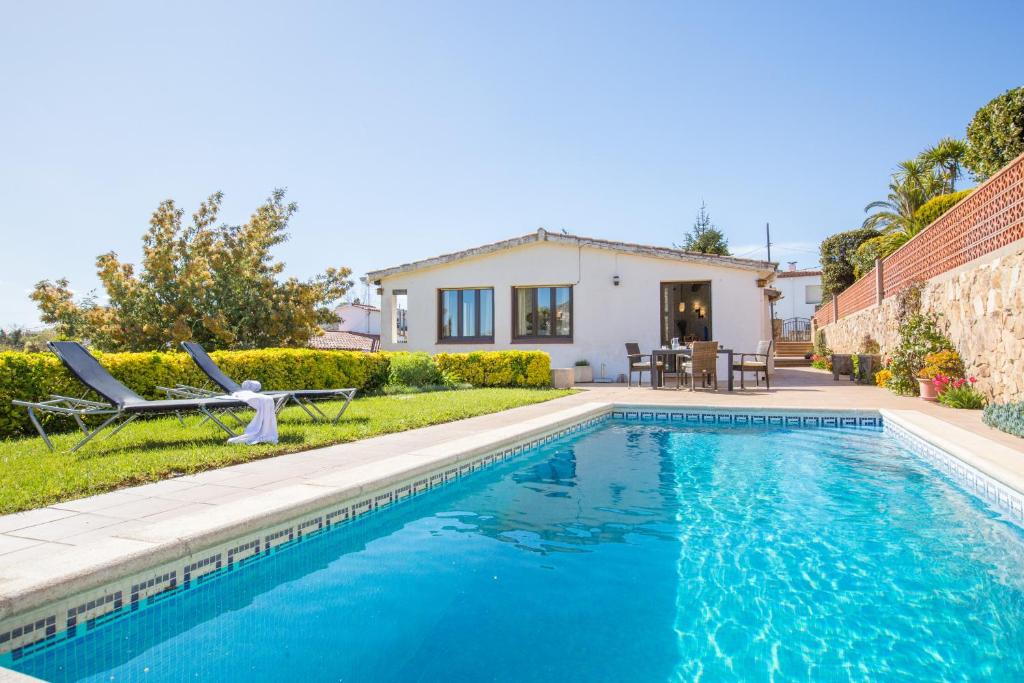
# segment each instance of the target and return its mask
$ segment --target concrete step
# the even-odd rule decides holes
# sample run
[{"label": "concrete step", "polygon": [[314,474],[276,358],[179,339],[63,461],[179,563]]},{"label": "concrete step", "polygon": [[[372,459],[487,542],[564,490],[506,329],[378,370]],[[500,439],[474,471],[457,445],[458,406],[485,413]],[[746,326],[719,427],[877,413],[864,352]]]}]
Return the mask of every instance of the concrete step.
[{"label": "concrete step", "polygon": [[775,367],[808,367],[811,365],[811,361],[800,354],[800,356],[775,356]]},{"label": "concrete step", "polygon": [[813,344],[810,342],[789,342],[781,341],[776,343],[776,351],[777,355],[788,356],[800,356],[813,351]]}]

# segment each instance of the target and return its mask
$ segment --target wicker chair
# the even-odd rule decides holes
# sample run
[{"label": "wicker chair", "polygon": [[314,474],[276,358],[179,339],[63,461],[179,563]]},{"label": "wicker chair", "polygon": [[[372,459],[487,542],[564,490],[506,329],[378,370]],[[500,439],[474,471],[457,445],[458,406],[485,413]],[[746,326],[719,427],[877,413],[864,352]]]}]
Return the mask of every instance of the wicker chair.
[{"label": "wicker chair", "polygon": [[[638,343],[625,343],[628,363],[628,373],[627,386],[631,387],[632,375],[635,371],[638,375],[638,386],[642,386],[642,374],[645,372],[651,373],[655,370],[652,366],[650,354],[642,354]],[[663,364],[659,361],[656,368],[660,370]]]},{"label": "wicker chair", "polygon": [[755,372],[755,384],[759,386],[759,377],[763,372],[766,384],[766,388],[770,390],[770,380],[768,372],[768,368],[773,344],[773,340],[763,340],[758,342],[756,353],[743,353],[739,355],[739,360],[734,362],[731,371],[739,371],[741,379],[741,389],[745,389],[745,372]]},{"label": "wicker chair", "polygon": [[689,360],[680,364],[677,380],[677,388],[681,386],[682,376],[685,374],[690,376],[690,391],[695,390],[695,379],[699,374],[702,378],[702,387],[708,387],[709,381],[713,382],[714,389],[718,390],[717,373],[717,361],[718,341],[701,342],[697,341],[692,343],[692,354]]}]

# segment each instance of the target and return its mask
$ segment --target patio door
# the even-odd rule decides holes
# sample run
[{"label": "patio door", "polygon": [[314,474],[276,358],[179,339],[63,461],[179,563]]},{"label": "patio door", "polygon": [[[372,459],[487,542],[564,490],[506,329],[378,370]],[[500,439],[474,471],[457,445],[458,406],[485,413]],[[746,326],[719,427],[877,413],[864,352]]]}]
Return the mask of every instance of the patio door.
[{"label": "patio door", "polygon": [[662,345],[667,345],[672,338],[679,338],[680,342],[693,341],[709,341],[714,339],[712,329],[711,282],[706,281],[661,282],[661,318],[660,333]]}]

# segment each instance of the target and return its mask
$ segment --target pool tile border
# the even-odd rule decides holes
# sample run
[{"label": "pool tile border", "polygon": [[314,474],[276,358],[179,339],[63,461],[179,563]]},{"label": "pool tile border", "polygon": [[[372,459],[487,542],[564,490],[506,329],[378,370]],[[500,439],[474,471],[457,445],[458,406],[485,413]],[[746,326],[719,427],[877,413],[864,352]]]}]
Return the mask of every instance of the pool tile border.
[{"label": "pool tile border", "polygon": [[884,423],[882,416],[874,411],[824,411],[764,409],[673,408],[638,406],[615,406],[610,415],[615,419],[633,420],[645,422],[662,421],[696,424],[728,424],[740,426],[771,426],[817,428],[882,427]]},{"label": "pool tile border", "polygon": [[987,474],[982,472],[944,449],[932,444],[909,430],[891,417],[885,423],[885,431],[909,449],[919,455],[946,476],[995,511],[1006,516],[1008,520],[1020,526],[1024,526],[1024,495]]}]

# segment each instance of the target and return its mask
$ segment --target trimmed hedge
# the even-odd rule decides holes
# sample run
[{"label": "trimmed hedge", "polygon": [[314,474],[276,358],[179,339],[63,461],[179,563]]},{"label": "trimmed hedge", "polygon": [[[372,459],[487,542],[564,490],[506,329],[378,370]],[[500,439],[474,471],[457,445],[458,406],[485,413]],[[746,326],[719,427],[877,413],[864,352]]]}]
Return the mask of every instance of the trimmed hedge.
[{"label": "trimmed hedge", "polygon": [[[238,380],[253,379],[260,381],[265,390],[300,388],[318,389],[323,388],[356,387],[363,391],[379,390],[388,382],[391,354],[299,349],[262,349],[243,351],[216,351],[210,354],[226,374]],[[85,389],[51,353],[2,352],[0,356],[0,438],[34,433],[25,409],[11,405],[12,399],[43,400],[51,394],[99,399],[96,395],[85,394]],[[508,351],[464,354],[440,354],[435,358],[439,368],[461,381],[482,387],[538,387],[550,385],[549,358],[546,353]],[[155,386],[173,386],[180,383],[208,387],[208,381],[186,354],[178,352],[96,353],[102,364],[117,378],[142,396],[152,399],[166,398]],[[74,427],[70,420],[50,416],[44,424],[58,431]]]},{"label": "trimmed hedge", "polygon": [[550,386],[550,358],[547,353],[539,351],[495,351],[491,352],[443,353],[435,355],[435,362],[443,374],[450,375],[459,381],[469,383],[476,387],[543,387]]},{"label": "trimmed hedge", "polygon": [[984,408],[983,417],[984,423],[991,427],[1024,438],[1024,402],[1017,403],[991,404]]},{"label": "trimmed hedge", "polygon": [[934,197],[918,208],[914,215],[915,220],[919,223],[920,229],[924,229],[940,217],[973,192],[973,188],[969,188],[961,191],[939,195]]}]

